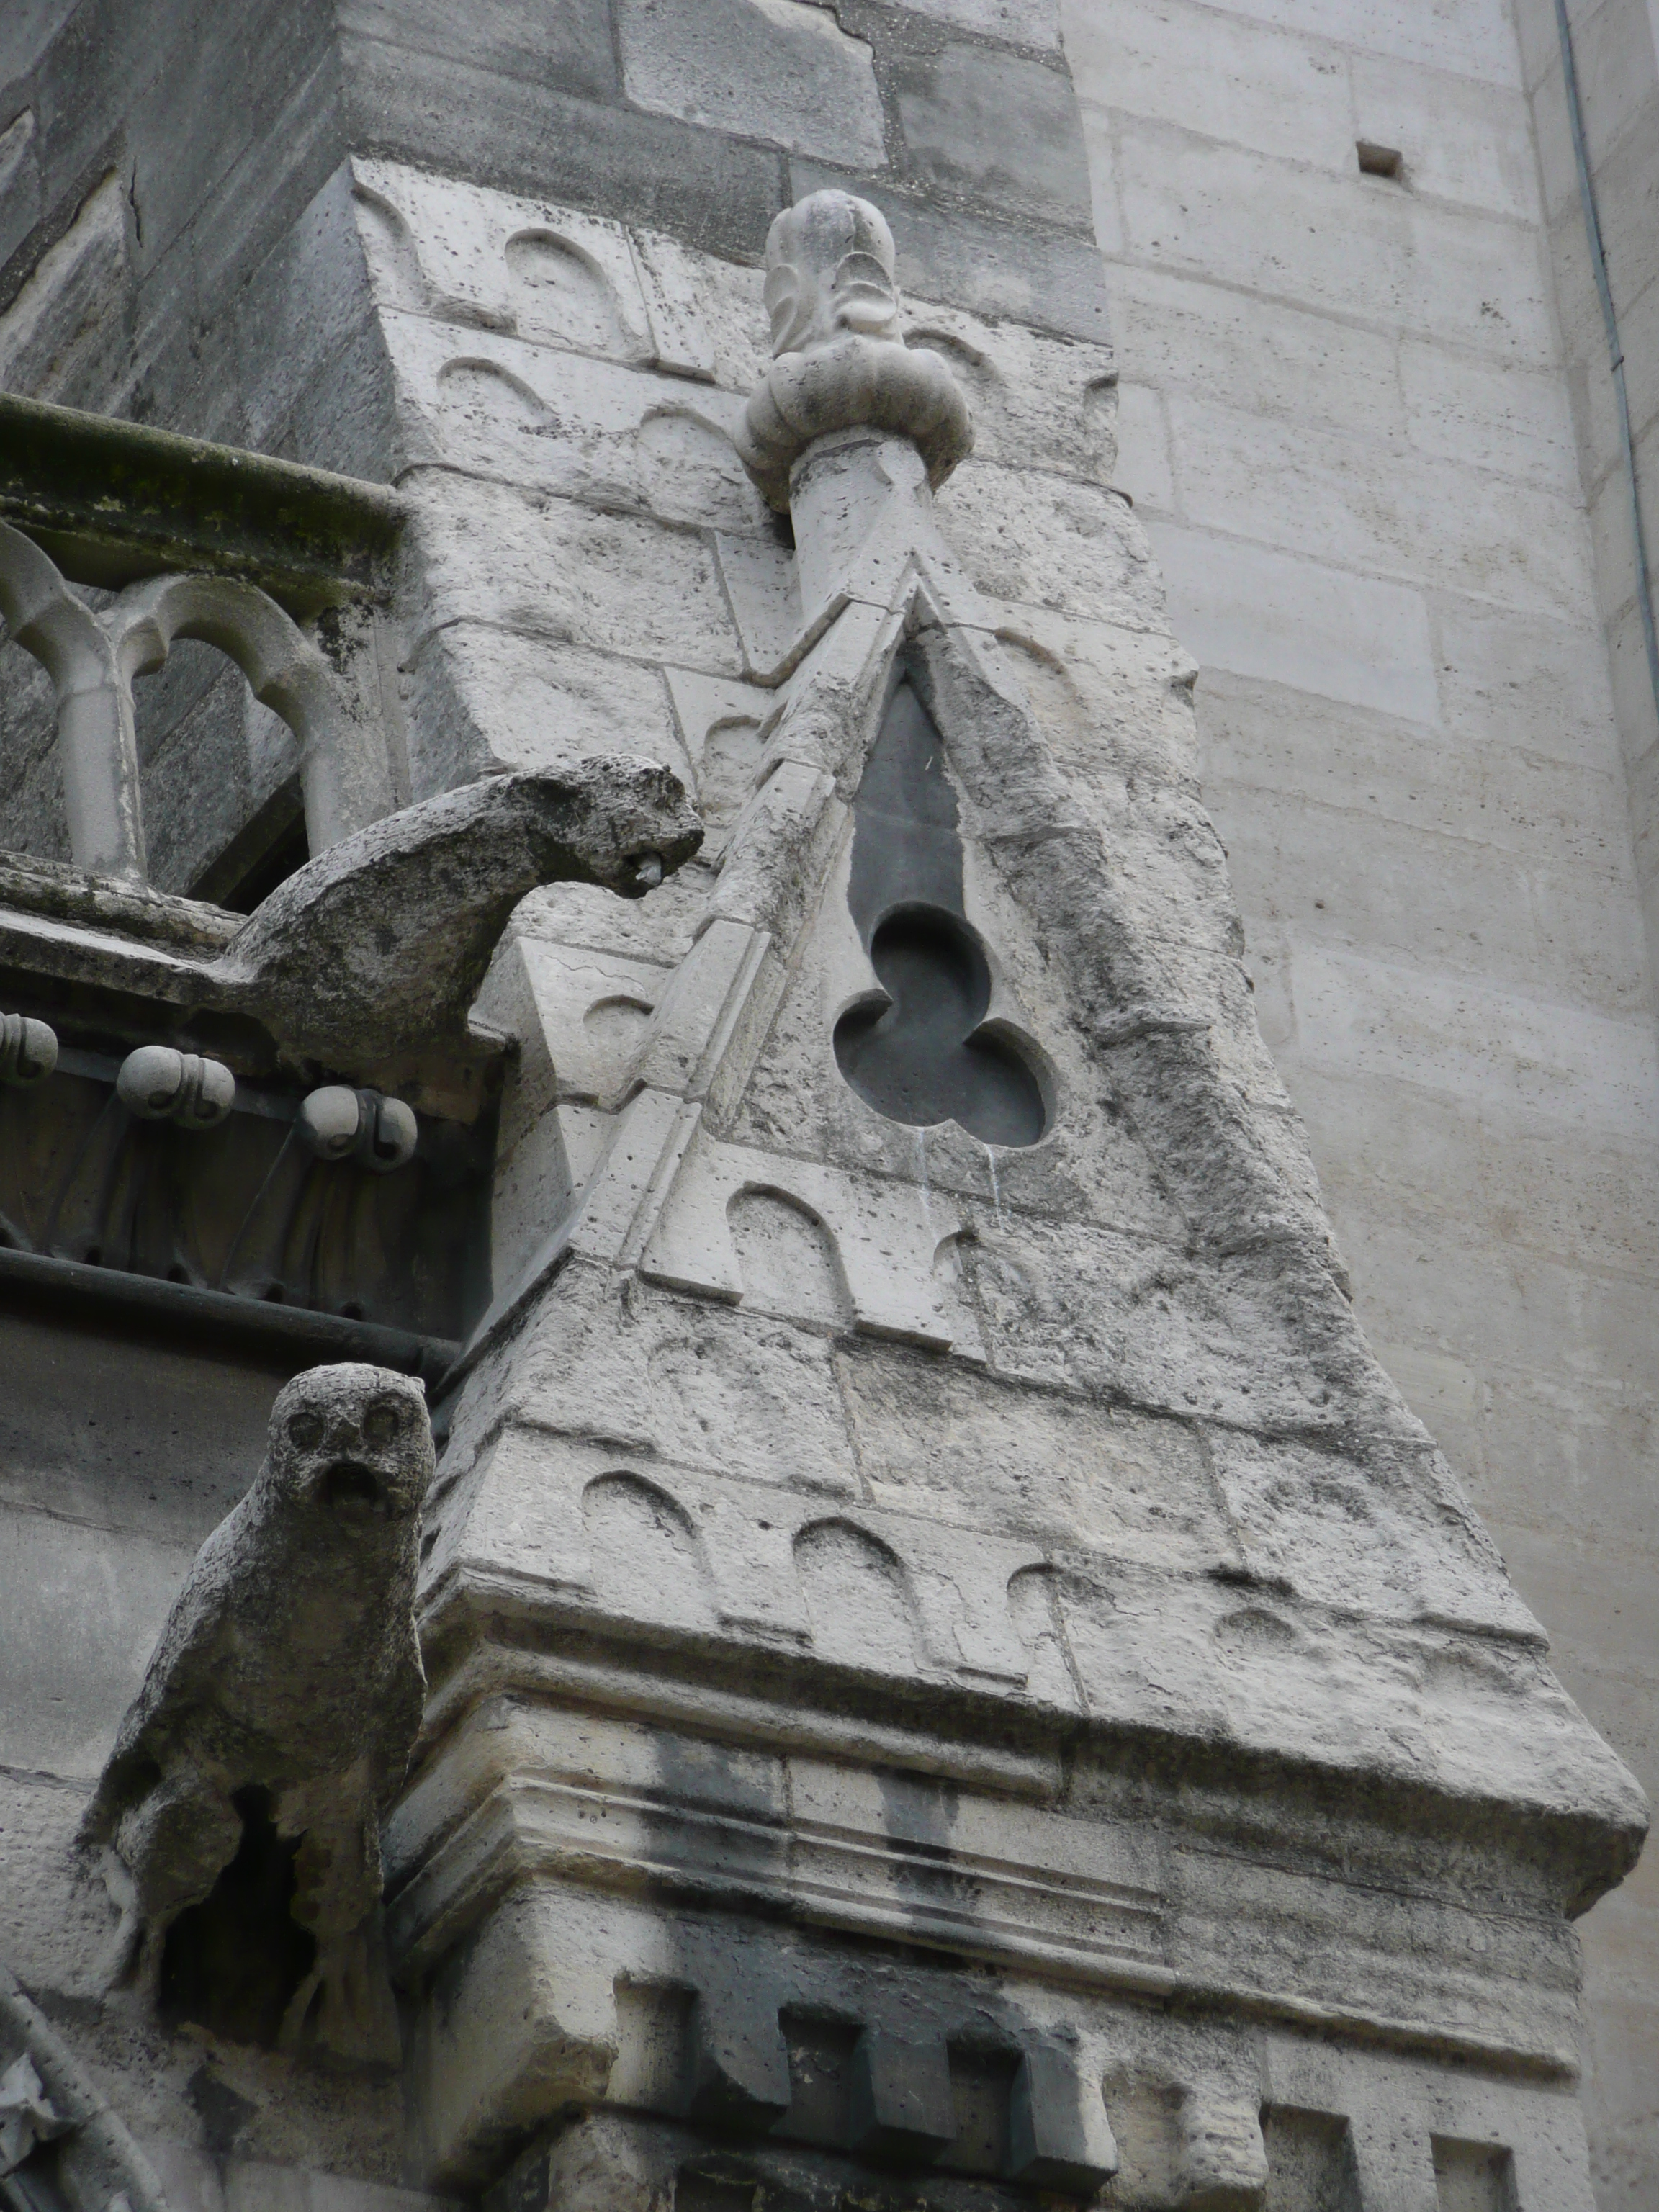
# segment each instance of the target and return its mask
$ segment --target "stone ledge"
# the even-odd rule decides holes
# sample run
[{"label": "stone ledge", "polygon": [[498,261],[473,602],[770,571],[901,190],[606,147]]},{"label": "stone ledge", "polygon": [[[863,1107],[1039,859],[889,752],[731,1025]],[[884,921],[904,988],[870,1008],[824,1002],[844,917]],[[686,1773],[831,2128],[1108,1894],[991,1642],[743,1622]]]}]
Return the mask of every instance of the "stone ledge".
[{"label": "stone ledge", "polygon": [[146,2139],[142,2146],[162,2181],[171,2212],[460,2212],[455,2201],[410,2189],[294,2165],[220,2158],[178,2142]]},{"label": "stone ledge", "polygon": [[247,917],[200,900],[171,895],[149,884],[131,885],[67,863],[20,852],[0,851],[0,908],[12,914],[30,915],[209,958],[217,955],[244,924]]},{"label": "stone ledge", "polygon": [[100,1312],[165,1328],[171,1338],[191,1334],[264,1344],[281,1352],[330,1360],[356,1360],[390,1366],[437,1383],[460,1348],[453,1342],[307,1309],[287,1306],[45,1255],[0,1248],[0,1304],[20,1304],[33,1314],[51,1304],[76,1309],[86,1317]]},{"label": "stone ledge", "polygon": [[403,524],[404,503],[386,488],[260,454],[8,393],[0,393],[0,515],[29,532],[74,582],[111,587],[163,570],[204,569],[257,581],[291,611],[307,611],[383,592],[382,577]]},{"label": "stone ledge", "polygon": [[[1057,1802],[1063,1776],[1180,1772],[1186,1788],[1288,1794],[1324,1825],[1340,1803],[1395,1835],[1458,1838],[1535,1865],[1558,1909],[1575,1917],[1629,1871],[1645,1830],[1645,1804],[1630,1778],[1559,1690],[1547,1708],[1553,1742],[1516,1731],[1501,1692],[1489,1691],[1454,1745],[1409,1744],[1437,1717],[1406,1696],[1365,1740],[1338,1723],[1315,1745],[1293,1728],[1294,1702],[1202,1701],[1176,1710],[1137,1693],[1132,1669],[1160,1675],[1201,1649],[1191,1617],[1217,1610],[1228,1593],[1206,1576],[1120,1577],[1118,1588],[1151,1622],[1144,1645],[1109,1673],[1085,1667],[1088,1711],[988,1679],[860,1668],[734,1626],[698,1630],[605,1614],[583,1591],[468,1559],[452,1564],[424,1594],[420,1622],[430,1687],[421,1759],[430,1759],[483,1696],[507,1690],[767,1751],[785,1750],[956,1779],[1047,1803]],[[1339,1621],[1321,1607],[1297,1609],[1341,1656],[1348,1678],[1491,1662],[1491,1645],[1455,1633]],[[1535,1652],[1516,1651],[1511,1659],[1534,1681],[1544,1673]],[[1274,1644],[1255,1680],[1267,1680],[1280,1647]],[[1097,1604],[1108,1622],[1115,1611],[1103,1593]]]}]

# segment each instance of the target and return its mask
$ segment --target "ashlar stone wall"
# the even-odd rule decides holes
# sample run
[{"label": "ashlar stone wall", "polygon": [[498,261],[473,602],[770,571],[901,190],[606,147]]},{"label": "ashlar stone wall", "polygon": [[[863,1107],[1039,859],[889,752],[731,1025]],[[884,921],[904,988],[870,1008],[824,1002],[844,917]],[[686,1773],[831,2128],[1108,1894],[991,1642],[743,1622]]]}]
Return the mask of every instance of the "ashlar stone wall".
[{"label": "ashlar stone wall", "polygon": [[[1576,1693],[1633,1763],[1652,1776],[1655,1437],[1651,1320],[1659,1264],[1659,1118],[1651,954],[1643,930],[1653,717],[1636,624],[1607,368],[1562,102],[1553,8],[1477,0],[1410,8],[1072,0],[1065,34],[1085,118],[1122,380],[1119,468],[1168,580],[1174,629],[1195,655],[1203,789],[1230,857],[1264,1030],[1304,1116],[1365,1317],[1387,1365],[1464,1474]],[[1654,2189],[1655,1890],[1649,1865],[1587,1923],[1599,2185],[1606,2208],[1644,2204]],[[1655,133],[1650,26],[1635,0],[1572,9],[1640,429],[1646,432],[1659,354],[1644,337]],[[1360,173],[1358,141],[1399,150],[1400,177]]]}]

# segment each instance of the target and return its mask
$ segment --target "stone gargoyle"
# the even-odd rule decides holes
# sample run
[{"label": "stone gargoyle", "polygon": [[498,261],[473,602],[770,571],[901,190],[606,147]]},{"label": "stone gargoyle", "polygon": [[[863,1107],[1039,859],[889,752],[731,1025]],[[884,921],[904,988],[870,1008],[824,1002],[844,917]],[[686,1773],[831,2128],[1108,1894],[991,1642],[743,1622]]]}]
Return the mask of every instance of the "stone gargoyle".
[{"label": "stone gargoyle", "polygon": [[[288,878],[246,918],[58,862],[0,853],[0,937],[8,963],[85,980],[85,953],[65,954],[61,931],[33,926],[32,916],[154,946],[104,968],[100,979],[154,1000],[252,1018],[291,1054],[335,1070],[370,1068],[398,1054],[462,1041],[470,1009],[515,905],[538,887],[574,881],[637,898],[654,888],[699,849],[704,829],[678,778],[661,765],[607,756],[552,769],[493,775],[416,802],[339,838]],[[45,1025],[14,1037],[10,1079],[36,1073]]]},{"label": "stone gargoyle", "polygon": [[289,1046],[335,1066],[369,1061],[424,1040],[459,1034],[514,905],[535,887],[564,880],[596,884],[625,896],[641,896],[698,849],[703,829],[680,783],[665,768],[609,759],[581,762],[568,770],[495,775],[426,799],[364,828],[324,851],[279,885],[234,936],[207,974],[216,1000],[254,1012]]},{"label": "stone gargoyle", "polygon": [[422,1384],[390,1370],[349,1363],[302,1372],[276,1396],[264,1461],[249,1492],[204,1544],[173,1609],[81,1826],[81,1846],[96,1854],[121,1916],[108,1971],[110,1983],[234,2039],[359,2063],[396,2062],[399,2039],[381,1948],[380,1816],[401,1782],[422,1713],[424,1680],[412,1614],[423,1503],[434,1470],[434,1448]]}]

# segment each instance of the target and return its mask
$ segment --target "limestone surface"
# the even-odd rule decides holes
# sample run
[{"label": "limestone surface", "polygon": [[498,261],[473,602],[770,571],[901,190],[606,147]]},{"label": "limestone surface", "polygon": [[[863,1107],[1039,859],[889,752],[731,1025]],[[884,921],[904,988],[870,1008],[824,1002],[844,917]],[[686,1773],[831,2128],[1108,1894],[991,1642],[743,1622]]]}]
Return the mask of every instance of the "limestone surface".
[{"label": "limestone surface", "polygon": [[[64,58],[131,55],[118,0],[80,0],[15,145],[24,192],[137,316],[119,392],[158,418],[377,476],[406,518],[355,659],[397,798],[351,880],[302,871],[227,951],[222,915],[94,880],[46,884],[0,935],[61,989],[53,1085],[165,1041],[235,1062],[244,1112],[305,1096],[291,1157],[319,1184],[403,1085],[424,1154],[435,1099],[495,1180],[434,1408],[447,1437],[417,1604],[428,1677],[419,1758],[386,1823],[387,1943],[410,2069],[370,2117],[367,2092],[242,2041],[215,2002],[208,1922],[283,1872],[284,1837],[249,1802],[231,1862],[161,1941],[159,2014],[94,2003],[52,1883],[92,1769],[212,1510],[52,1425],[75,1362],[45,1325],[24,1501],[1,1530],[43,1694],[1,1698],[5,1948],[162,2142],[184,2212],[314,2162],[487,2192],[491,2212],[1029,2212],[1115,2171],[1121,2212],[1589,2212],[1571,1922],[1632,1866],[1645,1809],[1553,1674],[1539,1623],[1408,1406],[1401,1321],[1357,1304],[1288,1082],[1293,1018],[1376,1069],[1407,988],[1364,955],[1364,929],[1261,954],[1261,890],[1307,861],[1212,825],[1176,629],[1194,644],[1195,544],[1244,659],[1226,696],[1238,772],[1261,776],[1297,620],[1316,620],[1328,700],[1310,774],[1443,800],[1459,701],[1477,678],[1545,730],[1519,644],[1583,623],[1576,523],[1528,477],[1513,498],[1472,483],[1457,447],[1499,362],[1531,391],[1543,356],[1534,240],[1502,257],[1444,206],[1474,94],[1439,87],[1444,125],[1409,137],[1408,87],[1347,57],[1365,13],[1344,1],[1318,42],[1192,0],[1073,9],[1110,22],[1114,100],[1166,82],[1178,103],[1106,132],[1121,300],[1135,343],[1170,337],[1167,378],[1107,345],[1082,131],[1051,0],[347,0],[200,15],[201,56],[142,95],[115,193],[66,121],[84,94]],[[564,771],[596,755],[679,776],[714,834],[642,901],[561,862],[515,910],[483,996],[501,771]],[[244,798],[299,775],[242,726],[204,743],[206,702],[184,641],[138,732],[155,880],[201,898],[245,829]],[[849,1081],[845,1024],[885,1020],[896,945],[960,992],[955,1034],[911,1026],[908,1066],[994,1046],[1040,1096],[1017,1128],[955,1091]],[[1396,928],[1481,924],[1515,1034],[1525,993],[1593,957],[1525,861],[1424,902],[1425,870],[1386,887]],[[1266,118],[1272,161],[1205,154],[1272,45],[1303,86]],[[1474,1320],[1532,1346],[1545,1333],[1455,1255],[1400,1299],[1410,1326],[1472,1284]],[[1330,434],[1348,371],[1366,360],[1372,434],[1389,458],[1367,514]],[[1637,1000],[1613,966],[1606,1023],[1577,1045],[1635,1139],[1646,1092],[1602,1053]],[[40,825],[55,804],[41,677],[4,820]],[[1334,304],[1319,333],[1282,299],[1251,319],[1293,229]],[[1375,678],[1445,722],[1395,757],[1394,730],[1334,702]],[[335,1063],[263,1099],[234,1033]],[[1460,981],[1416,1046],[1426,1067],[1470,1066]],[[1242,465],[1237,418],[1273,376],[1304,385]],[[154,1036],[88,1035],[71,1000],[161,1008]],[[1353,133],[1409,145],[1407,182],[1350,174]],[[886,804],[897,703],[927,804]],[[1207,321],[1174,266],[1199,246],[1224,278]],[[1443,386],[1418,333],[1377,343],[1378,319],[1443,320]],[[249,33],[278,27],[306,85],[250,61]],[[1372,40],[1469,35],[1459,21],[1371,26]],[[284,1951],[274,2039],[312,1966]],[[177,119],[222,105],[233,144]]]}]

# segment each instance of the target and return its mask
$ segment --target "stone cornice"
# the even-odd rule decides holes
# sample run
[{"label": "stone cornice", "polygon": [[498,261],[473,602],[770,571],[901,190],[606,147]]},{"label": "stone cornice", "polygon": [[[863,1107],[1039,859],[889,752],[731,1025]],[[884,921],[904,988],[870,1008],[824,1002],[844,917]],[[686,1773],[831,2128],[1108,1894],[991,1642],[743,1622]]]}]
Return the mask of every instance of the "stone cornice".
[{"label": "stone cornice", "polygon": [[382,592],[406,511],[398,495],[384,486],[143,425],[0,392],[0,515],[36,538],[74,580],[113,587],[161,570],[207,570],[258,583],[295,613]]},{"label": "stone cornice", "polygon": [[[422,1641],[432,1684],[421,1757],[434,1764],[480,1700],[506,1689],[765,1749],[860,1762],[1052,1804],[1084,1768],[1106,1775],[1163,1778],[1148,1784],[1283,1803],[1285,1834],[1297,1832],[1316,1808],[1322,1826],[1345,1807],[1366,1833],[1497,1853],[1515,1866],[1533,1865],[1559,1911],[1579,1914],[1630,1870],[1644,1834],[1643,1809],[1618,1765],[1556,1692],[1564,1764],[1503,1724],[1515,1695],[1494,1692],[1479,1733],[1490,1754],[1481,1771],[1404,1758],[1380,1765],[1376,1743],[1298,1741],[1264,1712],[1254,1731],[1211,1712],[1206,1731],[1178,1711],[1161,1721],[1129,1707],[1066,1711],[1023,1686],[919,1674],[899,1680],[734,1629],[718,1636],[607,1618],[581,1590],[475,1560],[449,1570],[422,1599]],[[1403,1680],[1413,1668],[1455,1664],[1471,1676],[1499,1657],[1481,1638],[1372,1620],[1347,1621],[1302,1607],[1309,1634],[1345,1652],[1348,1670]],[[1200,1643],[1205,1578],[1152,1576],[1170,1639],[1161,1662],[1176,1668]],[[1537,1700],[1551,1680],[1537,1654],[1510,1651]],[[1422,1734],[1422,1715],[1402,1705],[1391,1735]]]}]

